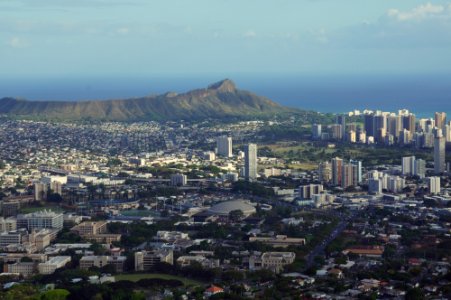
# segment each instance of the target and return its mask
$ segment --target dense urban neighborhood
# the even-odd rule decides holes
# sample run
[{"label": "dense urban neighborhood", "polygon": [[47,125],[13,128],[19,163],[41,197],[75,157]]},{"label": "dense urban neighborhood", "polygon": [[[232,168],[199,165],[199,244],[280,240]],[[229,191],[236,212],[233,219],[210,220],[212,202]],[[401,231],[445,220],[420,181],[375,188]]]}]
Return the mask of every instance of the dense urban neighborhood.
[{"label": "dense urban neighborhood", "polygon": [[283,117],[192,121],[137,122],[133,123],[84,121],[76,122],[54,122],[2,116],[0,120],[0,229],[1,299],[449,299],[451,295],[451,177],[450,166],[451,124],[444,113],[436,113],[433,118],[418,118],[411,112],[402,109],[398,113],[365,110],[343,114],[293,115]]}]

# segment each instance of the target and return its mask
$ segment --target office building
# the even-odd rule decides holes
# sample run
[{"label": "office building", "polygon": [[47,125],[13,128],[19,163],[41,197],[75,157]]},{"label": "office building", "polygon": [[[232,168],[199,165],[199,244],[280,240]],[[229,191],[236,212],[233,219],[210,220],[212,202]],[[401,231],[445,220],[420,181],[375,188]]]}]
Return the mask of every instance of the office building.
[{"label": "office building", "polygon": [[226,157],[232,157],[232,138],[230,137],[225,136],[221,136],[217,138],[217,152],[219,156]]},{"label": "office building", "polygon": [[257,179],[257,145],[255,144],[248,144],[245,148],[245,156],[244,175],[246,180],[252,181]]}]

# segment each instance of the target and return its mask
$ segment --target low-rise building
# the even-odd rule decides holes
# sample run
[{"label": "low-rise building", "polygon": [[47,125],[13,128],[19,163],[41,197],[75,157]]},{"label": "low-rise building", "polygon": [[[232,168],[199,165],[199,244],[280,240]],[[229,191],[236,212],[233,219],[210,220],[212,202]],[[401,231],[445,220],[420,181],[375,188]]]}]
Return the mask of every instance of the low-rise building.
[{"label": "low-rise building", "polygon": [[135,271],[147,271],[153,268],[156,264],[160,263],[164,263],[173,264],[173,251],[167,249],[162,250],[144,251],[140,251],[135,253]]},{"label": "low-rise building", "polygon": [[92,267],[102,268],[108,265],[113,265],[115,269],[115,271],[119,273],[123,271],[126,258],[125,256],[83,256],[80,260],[80,269],[85,270],[87,270]]},{"label": "low-rise building", "polygon": [[68,263],[71,261],[71,256],[56,256],[43,263],[39,263],[38,266],[38,272],[43,275],[52,274],[56,271],[55,270],[63,267]]},{"label": "low-rise building", "polygon": [[252,242],[260,242],[266,244],[272,245],[274,247],[287,247],[291,245],[305,245],[306,242],[304,238],[292,238],[288,237],[285,235],[277,235],[274,237],[252,237],[254,236],[249,237],[249,241]]},{"label": "low-rise building", "polygon": [[44,210],[36,212],[27,214],[19,214],[17,217],[17,228],[26,228],[29,230],[35,229],[50,228],[61,230],[63,227],[63,214],[54,212],[50,210]]},{"label": "low-rise building", "polygon": [[193,263],[197,263],[201,265],[202,267],[207,268],[215,268],[220,266],[220,263],[218,259],[214,259],[206,258],[205,256],[197,255],[191,255],[187,256],[180,256],[177,260],[177,264],[181,267],[185,267],[189,266]]},{"label": "low-rise building", "polygon": [[24,277],[29,277],[37,272],[37,263],[35,262],[15,262],[17,263],[7,264],[5,269],[6,269],[8,273],[14,273],[22,275]]},{"label": "low-rise building", "polygon": [[261,255],[252,255],[249,259],[249,270],[256,270],[265,269],[270,270],[276,273],[280,273],[283,269],[286,266],[293,263],[296,257],[295,253],[291,252],[266,252]]}]

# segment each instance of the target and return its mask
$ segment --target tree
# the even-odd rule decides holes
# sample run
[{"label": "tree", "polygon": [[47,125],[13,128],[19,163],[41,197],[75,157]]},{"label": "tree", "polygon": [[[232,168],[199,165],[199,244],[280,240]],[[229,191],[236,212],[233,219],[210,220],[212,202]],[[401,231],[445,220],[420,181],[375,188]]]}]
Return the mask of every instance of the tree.
[{"label": "tree", "polygon": [[62,197],[59,193],[49,193],[47,197],[47,201],[52,202],[58,203],[62,202],[63,198]]},{"label": "tree", "polygon": [[47,291],[41,294],[40,299],[41,300],[65,300],[68,296],[70,293],[70,292],[64,289],[56,289],[48,291]]},{"label": "tree", "polygon": [[425,296],[422,290],[418,288],[413,288],[407,291],[405,299],[408,300],[420,300],[425,299]]}]

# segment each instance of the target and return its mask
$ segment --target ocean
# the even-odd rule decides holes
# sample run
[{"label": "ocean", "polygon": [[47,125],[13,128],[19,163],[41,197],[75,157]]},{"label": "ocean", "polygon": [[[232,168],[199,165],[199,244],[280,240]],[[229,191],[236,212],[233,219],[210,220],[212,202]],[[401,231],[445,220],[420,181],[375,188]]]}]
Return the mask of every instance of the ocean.
[{"label": "ocean", "polygon": [[433,117],[434,112],[439,111],[447,112],[451,117],[451,75],[337,75],[299,75],[289,74],[281,75],[241,74],[230,75],[218,74],[202,75],[159,76],[111,77],[90,77],[34,78],[4,79],[0,80],[0,97],[12,96],[32,100],[63,100],[78,101],[100,99],[112,99],[134,97],[164,93],[168,91],[183,92],[193,89],[205,87],[226,77],[232,79],[240,89],[245,89],[269,98],[283,105],[322,112],[343,113],[357,109],[361,110],[366,109],[389,111],[396,111],[404,108],[408,109],[420,117]]}]

